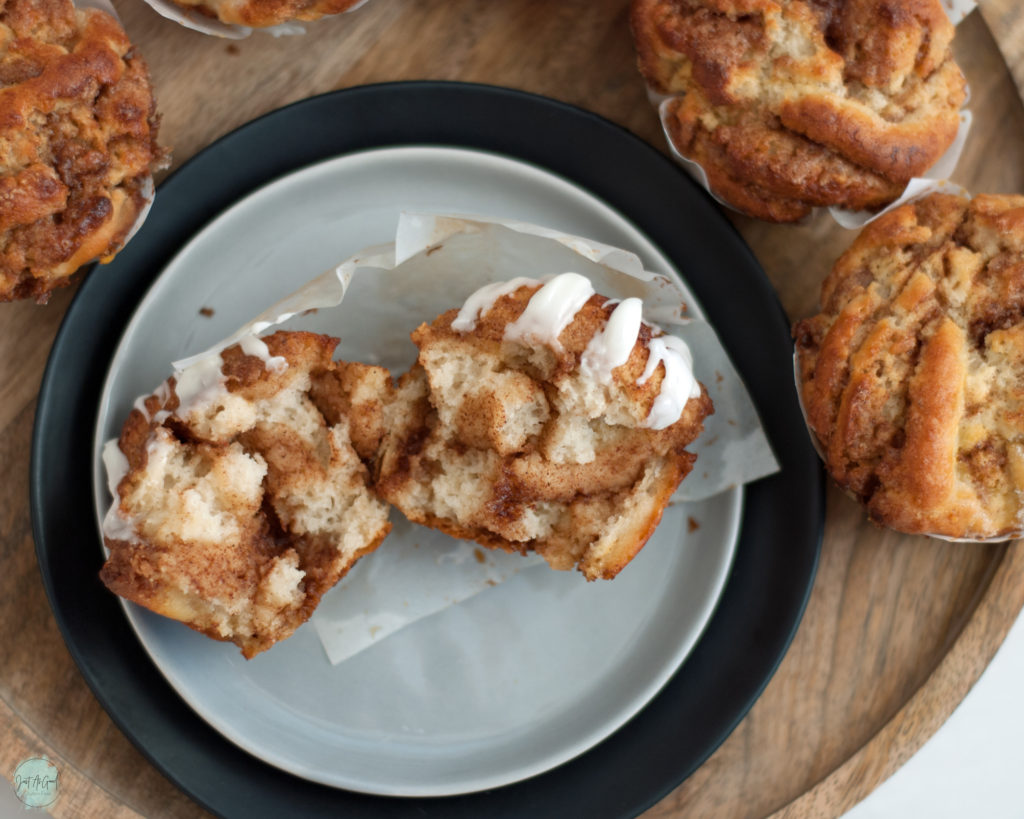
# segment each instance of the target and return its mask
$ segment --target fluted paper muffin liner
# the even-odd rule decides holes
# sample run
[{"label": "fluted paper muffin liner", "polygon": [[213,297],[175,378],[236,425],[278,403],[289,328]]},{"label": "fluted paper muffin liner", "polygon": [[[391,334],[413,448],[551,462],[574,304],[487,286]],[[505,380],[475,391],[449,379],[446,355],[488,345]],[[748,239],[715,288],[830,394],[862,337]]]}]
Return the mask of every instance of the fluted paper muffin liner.
[{"label": "fluted paper muffin liner", "polygon": [[[258,28],[226,23],[192,8],[180,6],[170,0],[145,0],[149,6],[162,16],[194,31],[227,39],[243,39],[249,36],[255,31],[262,31],[275,36],[286,36],[305,34],[305,24],[300,22],[287,22],[273,26]],[[361,0],[340,14],[354,11],[366,4],[370,0]]]}]

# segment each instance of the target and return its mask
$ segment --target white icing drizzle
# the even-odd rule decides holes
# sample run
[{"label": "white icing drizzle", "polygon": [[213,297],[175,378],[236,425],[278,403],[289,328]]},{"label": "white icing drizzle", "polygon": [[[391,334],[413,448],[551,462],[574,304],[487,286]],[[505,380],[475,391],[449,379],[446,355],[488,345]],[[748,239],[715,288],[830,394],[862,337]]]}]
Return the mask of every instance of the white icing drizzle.
[{"label": "white icing drizzle", "polygon": [[189,366],[176,374],[176,384],[175,389],[179,399],[178,416],[183,417],[187,416],[192,406],[200,401],[209,397],[216,391],[223,389],[224,380],[221,370],[223,361],[219,354],[214,353],[198,359]]},{"label": "white icing drizzle", "polygon": [[498,282],[483,286],[469,296],[451,325],[452,329],[458,332],[468,332],[475,329],[477,320],[490,311],[496,301],[503,296],[513,292],[523,286],[532,286],[540,284],[538,280],[525,277],[517,277],[505,282]]},{"label": "white icing drizzle", "polygon": [[651,339],[649,343],[649,357],[644,371],[636,383],[643,385],[653,374],[659,363],[664,363],[665,373],[660,390],[643,425],[652,429],[663,429],[678,421],[688,400],[700,396],[700,387],[692,371],[693,361],[689,347],[680,338],[670,335],[663,335]]},{"label": "white icing drizzle", "polygon": [[[595,291],[589,279],[577,273],[568,272],[553,277],[535,292],[517,320],[506,327],[503,338],[507,341],[547,344],[557,352],[563,351],[558,337]],[[662,430],[678,421],[688,400],[700,396],[700,386],[693,373],[693,358],[688,346],[678,337],[664,334],[650,339],[648,360],[637,384],[642,385],[652,376],[659,364],[664,364],[665,374],[643,427]],[[613,370],[626,363],[639,336],[642,322],[642,301],[638,298],[627,298],[617,304],[604,326],[589,342],[580,359],[580,371],[583,376],[604,385],[611,384]],[[478,319],[489,311],[497,300],[521,287],[539,284],[536,280],[518,277],[509,281],[487,285],[474,292],[466,301],[451,326],[457,333],[474,330]]]},{"label": "white icing drizzle", "polygon": [[[224,362],[219,353],[211,352],[196,359],[186,368],[176,373],[176,383],[175,390],[180,401],[176,414],[184,419],[197,404],[214,399],[224,388],[225,380],[221,371]],[[267,370],[272,373],[282,373],[288,366],[287,360],[281,356],[271,356],[266,343],[252,334],[241,337],[238,344],[244,354],[262,359]]]},{"label": "white icing drizzle", "polygon": [[119,448],[117,439],[111,439],[104,444],[102,458],[107,475],[107,485],[113,500],[104,518],[103,525],[103,536],[111,540],[133,541],[136,537],[134,523],[129,519],[124,517],[120,509],[120,504],[117,488],[121,481],[128,472],[129,466],[128,460]]},{"label": "white icing drizzle", "polygon": [[107,485],[111,495],[116,497],[118,486],[128,472],[129,464],[127,458],[120,449],[118,439],[114,438],[105,442],[102,454],[102,458],[107,474]]},{"label": "white icing drizzle", "polygon": [[[146,407],[146,400],[150,397],[145,395],[137,397],[132,407],[141,413],[148,423],[152,422],[159,426],[171,414],[169,410],[162,409],[158,411],[151,417]],[[155,390],[153,394],[158,400],[160,407],[165,407],[171,396],[169,384],[166,380]]]},{"label": "white icing drizzle", "polygon": [[[223,359],[216,351],[194,359],[190,365],[176,372],[175,392],[179,400],[177,414],[184,418],[199,403],[215,400],[225,389],[225,380],[222,373]],[[112,540],[133,541],[137,539],[135,523],[121,512],[117,488],[129,469],[128,460],[119,448],[117,438],[105,442],[102,457],[107,475],[107,486],[114,500],[103,519],[103,535]],[[246,335],[238,343],[244,354],[260,358],[269,372],[280,373],[287,369],[288,363],[283,356],[271,356],[267,344],[254,335]],[[145,405],[148,396],[139,396],[133,405],[148,421],[159,426],[172,413],[164,408],[151,417]],[[165,447],[161,447],[158,438],[161,430],[154,430],[147,443],[147,452],[151,463],[169,457]],[[165,381],[153,393],[161,407],[165,407],[171,397],[169,382]]]},{"label": "white icing drizzle", "polygon": [[604,385],[610,384],[612,379],[612,370],[626,363],[639,335],[642,318],[642,300],[638,298],[627,298],[615,307],[602,330],[594,335],[581,357],[580,368],[584,375]]},{"label": "white icing drizzle", "polygon": [[505,341],[531,342],[546,344],[559,353],[563,349],[557,338],[595,291],[589,279],[577,273],[568,272],[556,276],[541,287],[531,298],[524,311],[515,322],[506,326],[504,337]]},{"label": "white icing drizzle", "polygon": [[264,363],[267,370],[272,373],[279,374],[288,368],[287,360],[281,356],[271,357],[267,344],[255,335],[246,335],[239,342],[240,349],[247,355],[260,358]]}]

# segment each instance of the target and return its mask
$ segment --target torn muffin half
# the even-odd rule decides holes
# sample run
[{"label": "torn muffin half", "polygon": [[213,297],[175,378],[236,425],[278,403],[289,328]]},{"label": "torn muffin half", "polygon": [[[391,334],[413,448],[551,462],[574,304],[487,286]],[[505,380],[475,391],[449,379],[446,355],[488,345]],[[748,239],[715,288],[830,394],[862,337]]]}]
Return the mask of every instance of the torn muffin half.
[{"label": "torn muffin half", "polygon": [[113,592],[214,638],[236,643],[248,659],[288,636],[309,618],[321,598],[362,556],[376,549],[389,531],[388,508],[369,490],[367,469],[360,457],[370,457],[382,437],[383,400],[392,388],[388,371],[373,366],[331,362],[337,339],[305,332],[278,332],[264,339],[250,338],[192,366],[137,403],[117,440],[108,443],[104,455],[114,501],[102,527],[109,556],[100,577]]},{"label": "torn muffin half", "polygon": [[612,300],[597,294],[586,277],[567,272],[545,283],[522,278],[487,286],[471,296],[461,310],[450,310],[411,334],[420,352],[415,366],[399,380],[395,399],[385,408],[385,434],[375,467],[376,491],[411,520],[488,547],[520,552],[537,551],[556,569],[578,568],[587,579],[612,578],[637,554],[653,532],[675,488],[691,470],[696,456],[684,450],[703,430],[703,419],[714,410],[705,388],[694,378],[688,349],[682,341],[642,321],[640,299]]}]

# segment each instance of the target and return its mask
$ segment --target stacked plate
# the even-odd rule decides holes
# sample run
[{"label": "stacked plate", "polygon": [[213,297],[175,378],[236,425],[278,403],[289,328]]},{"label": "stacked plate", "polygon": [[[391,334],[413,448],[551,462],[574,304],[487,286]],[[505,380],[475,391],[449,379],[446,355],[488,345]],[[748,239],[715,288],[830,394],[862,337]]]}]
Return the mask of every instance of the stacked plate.
[{"label": "stacked plate", "polygon": [[[94,272],[80,289],[55,343],[41,393],[33,446],[32,497],[37,550],[50,600],[70,649],[100,701],[145,754],[191,796],[218,813],[274,817],[300,806],[304,815],[414,816],[634,815],[682,782],[729,733],[767,683],[795,630],[814,576],[823,520],[822,480],[790,384],[792,350],[785,317],[755,259],[707,197],[664,157],[617,126],[569,106],[503,89],[455,84],[419,83],[358,88],[308,100],[253,122],[202,152],[163,184],[145,227],[113,263]],[[538,223],[636,251],[649,269],[679,276],[691,295],[690,309],[710,319],[748,385],[783,469],[777,475],[670,514],[639,558],[614,583],[585,585],[576,575],[525,572],[500,587],[416,624],[338,666],[330,666],[311,627],[254,660],[109,595],[95,576],[104,558],[95,518],[108,503],[97,447],[116,433],[135,396],[153,388],[172,360],[202,350],[298,285],[369,243],[389,241],[403,209],[484,214]]]}]

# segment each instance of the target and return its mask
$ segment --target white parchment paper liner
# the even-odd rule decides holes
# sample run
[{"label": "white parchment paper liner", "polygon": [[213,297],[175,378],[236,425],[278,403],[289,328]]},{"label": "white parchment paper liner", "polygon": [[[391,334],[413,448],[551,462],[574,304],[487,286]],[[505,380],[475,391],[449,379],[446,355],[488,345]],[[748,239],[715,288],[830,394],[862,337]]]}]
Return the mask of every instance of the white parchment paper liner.
[{"label": "white parchment paper liner", "polygon": [[[255,29],[251,27],[226,23],[202,13],[195,9],[180,6],[168,0],[144,0],[147,4],[163,17],[174,21],[185,27],[198,32],[227,39],[243,39],[251,35],[254,30],[266,32],[276,37],[298,35],[306,33],[303,23],[288,22],[273,26]],[[352,12],[369,2],[369,0],[361,0],[340,14]]]},{"label": "white parchment paper liner", "polygon": [[942,0],[942,4],[943,8],[953,25],[957,25],[969,14],[976,8],[977,4],[976,0]]},{"label": "white parchment paper liner", "polygon": [[[538,226],[509,221],[427,214],[402,214],[394,243],[368,248],[310,282],[207,351],[173,364],[177,374],[243,339],[278,325],[341,336],[336,358],[379,364],[400,375],[415,361],[416,350],[408,335],[417,325],[461,304],[479,286],[525,274],[537,279],[571,270],[590,277],[597,292],[614,298],[643,297],[645,318],[686,339],[694,355],[694,371],[715,402],[715,413],[705,423],[705,431],[690,449],[698,453],[697,465],[672,500],[700,500],[779,470],[749,394],[709,324],[684,316],[683,293],[671,279],[645,271],[639,257],[627,251]],[[337,663],[415,621],[452,605],[543,561],[538,555],[521,556],[485,549],[409,523],[396,513],[393,532],[378,551],[360,561],[332,593],[326,595],[311,619],[331,663]]]},{"label": "white parchment paper liner", "polygon": [[[919,196],[942,188],[953,173],[961,155],[973,120],[972,114],[966,107],[970,101],[970,88],[960,114],[958,131],[950,146],[924,176],[910,180],[902,196],[878,212],[845,210],[837,207],[830,207],[826,209],[837,223],[848,229],[859,229],[883,214]],[[676,96],[663,94],[647,89],[650,102],[657,108],[665,139],[674,158],[721,206],[738,213],[743,213],[719,197],[711,188],[705,171],[699,163],[682,155],[672,140],[668,123],[668,105]],[[942,0],[943,8],[954,25],[958,25],[976,6],[975,0]]]}]

